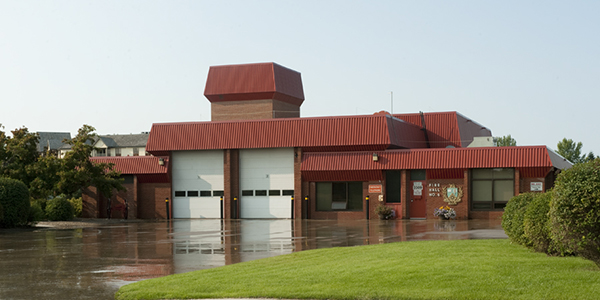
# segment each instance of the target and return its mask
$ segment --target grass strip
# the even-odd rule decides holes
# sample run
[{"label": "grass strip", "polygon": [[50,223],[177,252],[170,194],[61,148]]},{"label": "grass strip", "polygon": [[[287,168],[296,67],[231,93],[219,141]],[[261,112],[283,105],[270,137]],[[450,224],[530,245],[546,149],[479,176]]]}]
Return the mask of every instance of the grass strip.
[{"label": "grass strip", "polygon": [[116,294],[116,299],[189,299],[212,298],[246,298],[315,299],[598,299],[600,290],[600,271],[594,263],[575,257],[550,257],[513,244],[506,240],[455,240],[451,241],[431,241],[405,242],[355,247],[321,249],[300,252],[221,267],[174,275],[137,282],[122,287]]}]

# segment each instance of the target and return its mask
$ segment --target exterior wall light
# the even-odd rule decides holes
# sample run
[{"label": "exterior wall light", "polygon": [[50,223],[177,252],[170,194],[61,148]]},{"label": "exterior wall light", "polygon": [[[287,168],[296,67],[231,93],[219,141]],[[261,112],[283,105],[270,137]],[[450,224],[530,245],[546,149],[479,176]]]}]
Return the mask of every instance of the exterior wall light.
[{"label": "exterior wall light", "polygon": [[372,161],[377,162],[379,158],[378,159],[378,154],[377,153],[373,153],[373,157],[372,155],[373,159],[374,160]]}]

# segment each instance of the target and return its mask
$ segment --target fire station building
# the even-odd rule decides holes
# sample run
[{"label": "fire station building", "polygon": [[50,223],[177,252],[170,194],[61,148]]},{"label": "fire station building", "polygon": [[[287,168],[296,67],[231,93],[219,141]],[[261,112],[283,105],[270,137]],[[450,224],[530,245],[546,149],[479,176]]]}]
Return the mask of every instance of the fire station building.
[{"label": "fire station building", "polygon": [[[114,163],[117,170],[121,171],[127,190],[112,198],[109,205],[123,207],[126,198],[129,218],[167,218],[167,209],[171,218],[268,218],[351,219],[379,218],[374,210],[380,205],[392,206],[397,218],[432,218],[435,207],[450,205],[456,210],[458,219],[487,219],[500,217],[505,205],[512,196],[531,191],[544,191],[552,187],[557,173],[572,164],[545,146],[494,147],[491,130],[457,112],[391,114],[384,111],[370,115],[301,118],[300,111],[304,96],[300,73],[274,63],[215,66],[210,68],[204,94],[211,103],[211,122],[158,123],[152,125],[146,149],[151,157],[98,157],[93,160]],[[106,217],[107,201],[91,187],[84,194],[84,217]]]}]

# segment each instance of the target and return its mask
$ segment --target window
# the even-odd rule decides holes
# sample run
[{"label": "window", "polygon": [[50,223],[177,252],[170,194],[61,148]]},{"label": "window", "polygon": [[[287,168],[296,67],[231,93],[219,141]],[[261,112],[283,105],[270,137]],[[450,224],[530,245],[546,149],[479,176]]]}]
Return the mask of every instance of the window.
[{"label": "window", "polygon": [[255,196],[267,196],[267,190],[256,190],[255,192]]},{"label": "window", "polygon": [[426,170],[411,170],[410,173],[410,180],[426,180]]},{"label": "window", "polygon": [[198,197],[198,191],[188,191],[187,194],[188,197]]},{"label": "window", "polygon": [[133,156],[139,156],[139,148],[135,147],[133,149]]},{"label": "window", "polygon": [[503,210],[507,203],[514,195],[514,169],[473,169],[471,173],[472,175],[471,193],[472,197],[472,209],[477,210]]},{"label": "window", "polygon": [[220,190],[216,190],[214,191],[213,192],[213,196],[219,197],[224,196],[224,191]]},{"label": "window", "polygon": [[121,148],[115,148],[115,156],[121,156]]},{"label": "window", "polygon": [[100,148],[96,150],[96,155],[99,156],[106,156],[106,148]]},{"label": "window", "polygon": [[208,197],[212,196],[212,192],[209,190],[204,190],[200,191],[200,196],[203,197]]},{"label": "window", "polygon": [[252,190],[242,190],[242,196],[252,196],[254,195],[254,191]]},{"label": "window", "polygon": [[120,177],[124,180],[123,183],[124,184],[133,184],[134,182],[134,175],[121,175]]},{"label": "window", "polygon": [[281,195],[281,191],[279,190],[269,190],[269,196],[279,196]]},{"label": "window", "polygon": [[386,171],[386,203],[401,203],[401,171]]},{"label": "window", "polygon": [[282,193],[283,196],[293,196],[294,194],[294,190],[283,190]]},{"label": "window", "polygon": [[316,211],[338,211],[342,210],[353,211],[360,211],[363,209],[362,196],[362,182],[318,182],[316,185]]},{"label": "window", "polygon": [[186,192],[184,191],[175,191],[175,197],[184,197],[186,196]]}]

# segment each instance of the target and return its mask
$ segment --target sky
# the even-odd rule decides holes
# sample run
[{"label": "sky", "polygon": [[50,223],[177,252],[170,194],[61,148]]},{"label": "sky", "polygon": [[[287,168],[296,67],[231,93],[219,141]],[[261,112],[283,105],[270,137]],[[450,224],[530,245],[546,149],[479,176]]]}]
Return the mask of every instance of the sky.
[{"label": "sky", "polygon": [[600,154],[600,81],[600,1],[324,1],[80,1],[23,1],[1,0],[0,6],[0,122],[6,132],[25,126],[31,131],[76,132],[84,124],[93,125],[99,134],[123,134],[149,131],[154,122],[210,121],[210,104],[203,94],[209,66],[264,62],[274,62],[301,73],[306,100],[301,108],[301,117],[371,114],[382,110],[391,111],[393,94],[393,113],[456,111],[490,129],[494,136],[512,135],[519,145],[546,145],[553,149],[565,137],[583,143],[583,151]]}]

